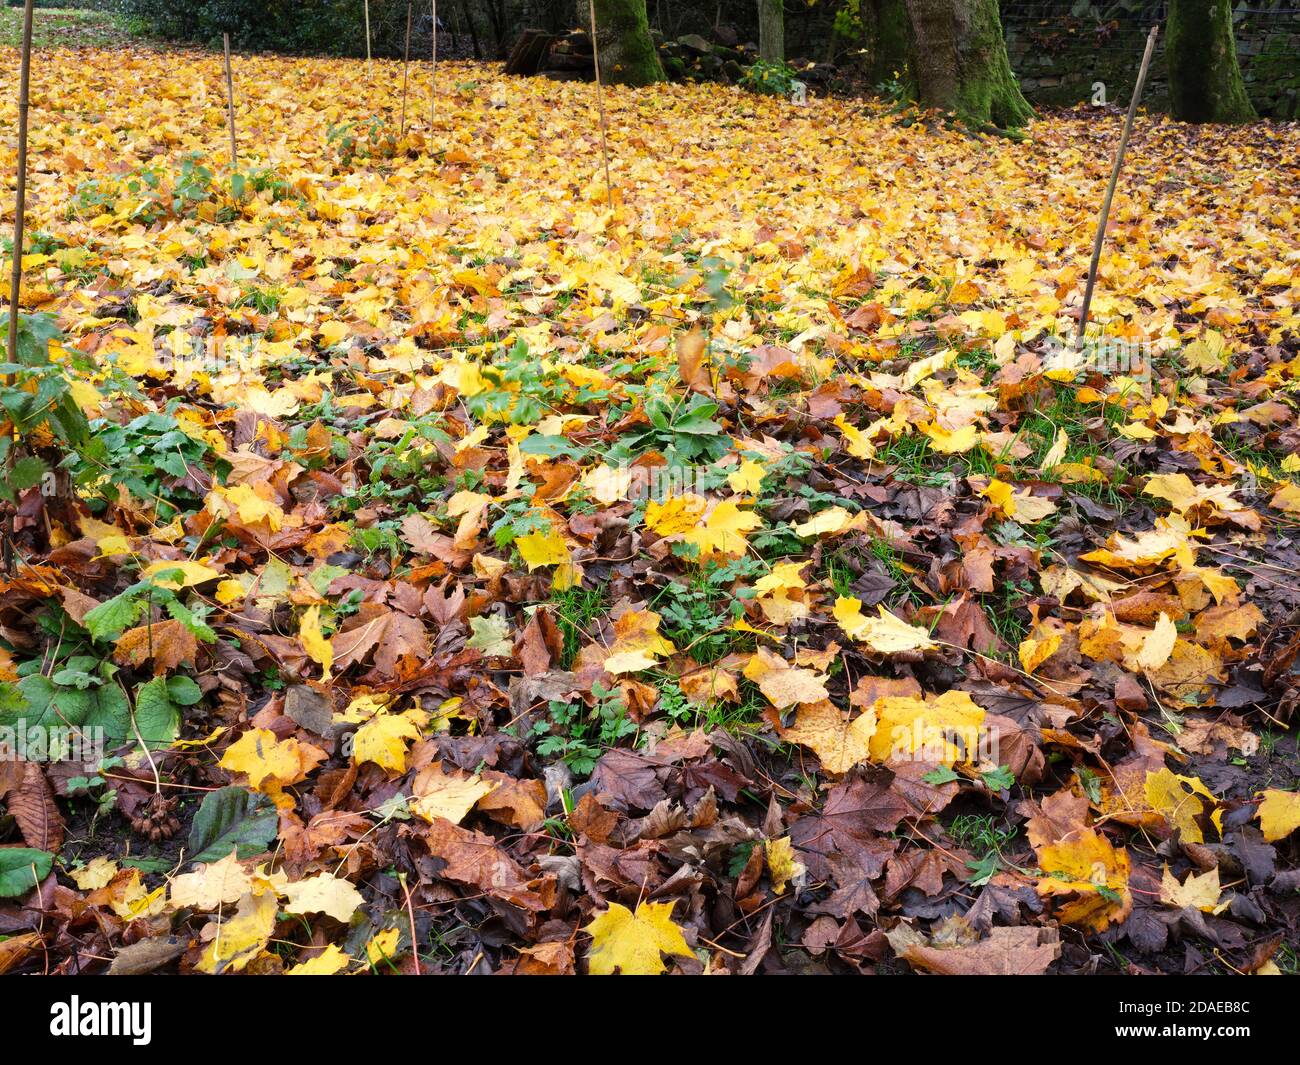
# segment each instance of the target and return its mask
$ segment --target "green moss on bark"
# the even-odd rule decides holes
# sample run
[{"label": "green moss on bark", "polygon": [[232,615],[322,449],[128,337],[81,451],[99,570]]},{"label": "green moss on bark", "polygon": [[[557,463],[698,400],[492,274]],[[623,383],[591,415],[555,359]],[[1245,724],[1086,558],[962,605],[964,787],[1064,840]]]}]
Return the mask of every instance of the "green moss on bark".
[{"label": "green moss on bark", "polygon": [[649,32],[646,0],[594,0],[602,78],[608,83],[641,86],[667,80]]},{"label": "green moss on bark", "polygon": [[1170,0],[1167,25],[1166,57],[1172,110],[1177,119],[1192,122],[1238,123],[1253,120],[1256,116],[1246,92],[1237,57],[1229,0]]},{"label": "green moss on bark", "polygon": [[1033,116],[1033,111],[1022,95],[1009,63],[996,0],[906,0],[911,32],[911,73],[921,105],[949,111],[974,129],[1012,129],[1025,125]]}]

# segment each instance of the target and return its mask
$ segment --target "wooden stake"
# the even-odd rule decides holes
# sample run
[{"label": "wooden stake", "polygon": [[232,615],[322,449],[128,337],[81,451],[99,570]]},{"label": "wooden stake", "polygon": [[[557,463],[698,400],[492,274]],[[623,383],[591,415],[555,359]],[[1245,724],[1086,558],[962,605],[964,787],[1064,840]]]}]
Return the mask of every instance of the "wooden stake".
[{"label": "wooden stake", "polygon": [[231,163],[232,174],[238,171],[238,161],[234,107],[233,90],[233,82],[230,55],[229,37],[228,33],[223,33],[223,40],[226,84]]},{"label": "wooden stake", "polygon": [[408,5],[404,51],[403,78],[401,118],[401,137],[405,134],[407,100],[408,74],[412,11],[412,0],[408,0]]},{"label": "wooden stake", "polygon": [[600,69],[595,6],[595,0],[589,0],[590,16],[596,91],[599,113],[602,152],[604,164],[604,171],[607,189],[607,202],[609,209],[613,209],[612,191],[607,140],[607,123],[603,100],[603,86]]},{"label": "wooden stake", "polygon": [[437,35],[437,0],[431,0],[432,32],[430,102],[430,128],[432,129],[436,114],[436,71],[438,46]]},{"label": "wooden stake", "polygon": [[1153,52],[1159,28],[1157,24],[1152,26],[1147,39],[1144,53],[1115,158],[1111,175],[1100,213],[1075,343],[1076,352],[1081,351],[1083,347],[1090,306],[1094,290],[1108,217],[1128,142]]},{"label": "wooden stake", "polygon": [[[24,6],[19,84],[17,165],[14,230],[12,249],[12,263],[7,340],[7,361],[16,364],[24,237],[31,44],[34,0],[25,0]],[[5,506],[3,525],[3,565],[6,573],[13,573],[16,505]],[[17,448],[17,431],[15,427],[6,458],[6,473],[12,470]],[[12,386],[14,379],[12,374],[5,374],[5,386]]]},{"label": "wooden stake", "polygon": [[372,72],[371,37],[369,10],[369,0],[364,0],[364,19],[366,42],[367,74],[368,80],[371,76]]},{"label": "wooden stake", "polygon": [[[34,0],[26,0],[24,7],[19,85],[17,163],[15,213],[12,252],[12,262],[7,343],[7,362],[17,363],[16,354],[24,240],[30,69],[31,45]],[[6,374],[6,384],[12,384],[10,376]]]}]

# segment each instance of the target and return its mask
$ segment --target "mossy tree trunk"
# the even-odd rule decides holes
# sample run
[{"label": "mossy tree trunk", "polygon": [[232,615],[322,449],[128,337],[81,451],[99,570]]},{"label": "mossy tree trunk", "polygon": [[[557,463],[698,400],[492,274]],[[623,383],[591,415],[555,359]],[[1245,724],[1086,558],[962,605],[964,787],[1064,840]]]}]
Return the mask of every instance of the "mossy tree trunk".
[{"label": "mossy tree trunk", "polygon": [[1020,91],[1009,62],[1002,31],[997,0],[906,0],[911,34],[910,69],[920,104],[952,112],[972,127],[1009,129],[1025,125],[1034,114]]},{"label": "mossy tree trunk", "polygon": [[594,0],[601,75],[606,83],[642,86],[665,80],[665,75],[649,31],[646,0]]},{"label": "mossy tree trunk", "polygon": [[769,63],[783,63],[785,59],[784,38],[784,0],[757,0],[759,25],[759,47],[760,59]]},{"label": "mossy tree trunk", "polygon": [[868,75],[873,86],[897,80],[901,81],[907,78],[909,43],[908,14],[904,0],[861,0],[864,21],[867,25],[870,59]]},{"label": "mossy tree trunk", "polygon": [[1230,0],[1169,0],[1166,51],[1172,107],[1175,118],[1191,122],[1239,123],[1253,119],[1256,115],[1246,93],[1236,53]]}]

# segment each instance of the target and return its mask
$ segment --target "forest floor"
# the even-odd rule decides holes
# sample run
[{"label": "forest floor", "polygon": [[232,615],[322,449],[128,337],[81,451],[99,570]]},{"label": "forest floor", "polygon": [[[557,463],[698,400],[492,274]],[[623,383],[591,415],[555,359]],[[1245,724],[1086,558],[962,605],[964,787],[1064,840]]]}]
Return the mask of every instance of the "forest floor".
[{"label": "forest floor", "polygon": [[[497,66],[458,63],[412,67],[404,132],[401,64],[235,57],[238,168],[232,178],[220,57],[125,50],[43,52],[34,67],[24,311],[22,377],[92,420],[90,440],[61,455],[44,428],[26,434],[26,449],[61,465],[56,478],[25,462],[12,577],[0,581],[0,724],[22,757],[0,761],[0,971],[347,972],[1295,972],[1300,966],[1300,760],[1294,738],[1300,692],[1300,426],[1298,128],[1264,122],[1229,131],[1140,117],[1113,212],[1084,358],[1069,358],[1097,214],[1123,115],[1084,108],[1035,121],[1024,143],[970,136],[859,100],[813,100],[805,108],[715,85],[607,91],[610,193],[592,86],[502,77]],[[2,202],[13,203],[15,102],[0,100]],[[47,759],[40,733],[59,744],[100,743],[89,763]]]}]

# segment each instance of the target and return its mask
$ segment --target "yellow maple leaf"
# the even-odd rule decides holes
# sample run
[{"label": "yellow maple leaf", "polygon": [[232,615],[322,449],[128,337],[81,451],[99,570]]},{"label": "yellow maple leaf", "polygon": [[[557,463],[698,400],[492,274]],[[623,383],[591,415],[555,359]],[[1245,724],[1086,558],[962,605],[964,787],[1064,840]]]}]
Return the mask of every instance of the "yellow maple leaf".
[{"label": "yellow maple leaf", "polygon": [[437,818],[443,818],[458,825],[480,800],[492,792],[498,785],[474,775],[466,777],[444,773],[440,766],[435,765],[419,772],[413,785],[412,810],[431,823]]},{"label": "yellow maple leaf", "polygon": [[1219,903],[1221,891],[1219,872],[1217,866],[1202,874],[1189,873],[1185,881],[1180,884],[1166,865],[1163,870],[1161,885],[1161,901],[1167,905],[1181,908],[1190,906],[1208,913],[1219,913],[1228,905]]},{"label": "yellow maple leaf", "polygon": [[1199,778],[1176,774],[1165,767],[1158,771],[1146,773],[1144,787],[1144,795],[1148,805],[1163,816],[1170,826],[1179,829],[1184,842],[1205,843],[1203,830],[1198,818],[1208,815],[1213,824],[1222,832],[1222,812],[1218,807],[1218,801]]},{"label": "yellow maple leaf", "polygon": [[227,920],[213,923],[214,932],[212,940],[204,950],[196,966],[199,971],[214,975],[241,971],[266,948],[275,926],[278,907],[275,893],[269,891],[259,894],[243,895],[235,914]]},{"label": "yellow maple leaf", "polygon": [[594,975],[659,975],[667,969],[662,960],[662,954],[691,957],[692,953],[679,926],[670,919],[674,903],[670,901],[661,903],[640,902],[634,912],[617,903],[612,903],[583,929],[593,939],[588,955],[589,972]]},{"label": "yellow maple leaf", "polygon": [[351,963],[352,958],[336,945],[330,944],[316,957],[293,966],[286,971],[284,975],[319,976],[334,975],[345,970]]},{"label": "yellow maple leaf", "polygon": [[765,840],[765,855],[769,877],[774,892],[778,895],[783,894],[787,885],[792,881],[798,882],[806,871],[805,866],[795,859],[791,838],[787,836],[777,839]]},{"label": "yellow maple leaf", "polygon": [[799,703],[816,703],[829,698],[823,677],[813,670],[790,666],[785,659],[760,646],[743,670],[744,676],[755,682],[766,697],[779,709]]},{"label": "yellow maple leaf", "polygon": [[302,880],[281,884],[280,892],[285,898],[284,911],[291,914],[323,913],[346,924],[365,901],[362,895],[351,883],[328,872],[323,872]]},{"label": "yellow maple leaf", "polygon": [[159,574],[166,574],[166,576],[154,582],[158,587],[176,590],[201,584],[221,576],[219,572],[194,560],[182,560],[178,561],[158,560],[144,567],[140,572],[141,578],[151,578]]},{"label": "yellow maple leaf", "polygon": [[1269,789],[1261,792],[1262,800],[1257,810],[1257,815],[1265,840],[1269,842],[1275,842],[1285,838],[1300,827],[1300,792],[1294,792],[1277,789]]},{"label": "yellow maple leaf", "polygon": [[949,430],[935,422],[921,423],[918,427],[929,440],[931,449],[941,454],[955,454],[968,452],[979,444],[979,431],[975,425],[966,425],[954,430]]},{"label": "yellow maple leaf", "polygon": [[333,649],[331,641],[323,635],[320,620],[320,606],[313,605],[305,611],[300,621],[299,639],[304,649],[310,658],[322,667],[323,677],[328,679],[333,661]]},{"label": "yellow maple leaf", "polygon": [[252,729],[245,732],[225,750],[219,763],[221,767],[232,772],[246,774],[250,786],[256,790],[273,792],[304,779],[312,767],[324,758],[324,753],[311,745],[302,743],[295,737],[280,741],[270,729]]},{"label": "yellow maple leaf", "polygon": [[369,940],[366,947],[366,954],[368,962],[373,966],[378,966],[382,963],[394,961],[398,956],[400,932],[397,928],[389,928],[378,933]]},{"label": "yellow maple leaf", "polygon": [[755,496],[759,493],[766,471],[761,464],[750,459],[744,459],[738,468],[728,474],[728,483],[734,493]]},{"label": "yellow maple leaf", "polygon": [[673,643],[658,633],[661,616],[652,610],[626,610],[615,620],[614,627],[615,640],[603,662],[603,669],[612,674],[631,673],[654,667],[660,658],[673,654],[676,650]]},{"label": "yellow maple leaf", "polygon": [[670,496],[663,501],[652,500],[647,504],[644,521],[647,527],[661,537],[680,535],[693,530],[706,511],[708,503],[704,498],[692,493],[680,496]]},{"label": "yellow maple leaf", "polygon": [[870,742],[871,758],[881,762],[894,758],[914,759],[919,758],[948,765],[970,762],[977,753],[985,712],[965,691],[951,690],[937,696],[889,696],[876,701],[877,728]]},{"label": "yellow maple leaf", "polygon": [[553,528],[549,528],[545,533],[531,532],[517,538],[514,542],[521,557],[531,571],[545,565],[556,565],[567,563],[570,559],[569,548],[563,536]]},{"label": "yellow maple leaf", "polygon": [[358,729],[353,739],[353,759],[357,765],[372,762],[389,772],[400,773],[405,771],[407,744],[420,738],[421,732],[416,719],[423,714],[419,710],[398,714],[382,711],[374,715]]},{"label": "yellow maple leaf", "polygon": [[855,640],[864,643],[873,651],[883,654],[894,654],[910,651],[925,651],[938,646],[925,629],[907,623],[878,604],[876,617],[864,616],[861,612],[861,601],[857,598],[839,596],[833,609],[833,615],[845,633]]},{"label": "yellow maple leaf", "polygon": [[173,910],[189,907],[203,911],[217,910],[223,903],[234,904],[252,889],[253,880],[240,864],[233,846],[230,853],[219,861],[197,866],[195,871],[174,877],[169,885],[169,903]]},{"label": "yellow maple leaf", "polygon": [[684,541],[697,547],[702,558],[717,553],[736,556],[744,555],[748,546],[745,534],[762,525],[761,517],[752,511],[741,510],[732,500],[724,500],[715,507],[702,526],[697,525],[681,535]]},{"label": "yellow maple leaf", "polygon": [[837,775],[847,773],[852,767],[870,758],[870,741],[877,728],[876,713],[870,708],[851,720],[828,700],[824,699],[817,702],[800,704],[791,727],[777,727],[781,740],[806,746],[816,754],[826,772]]},{"label": "yellow maple leaf", "polygon": [[1121,923],[1133,908],[1129,885],[1129,859],[1125,849],[1113,847],[1106,837],[1091,828],[1075,830],[1059,841],[1037,848],[1039,865],[1045,874],[1037,886],[1038,893],[1044,895],[1070,894],[1079,896],[1056,912],[1062,923],[1078,925],[1101,933],[1112,922]]}]

